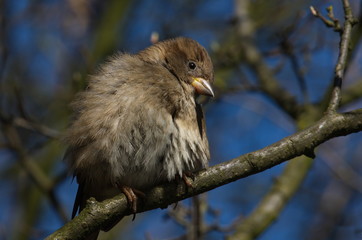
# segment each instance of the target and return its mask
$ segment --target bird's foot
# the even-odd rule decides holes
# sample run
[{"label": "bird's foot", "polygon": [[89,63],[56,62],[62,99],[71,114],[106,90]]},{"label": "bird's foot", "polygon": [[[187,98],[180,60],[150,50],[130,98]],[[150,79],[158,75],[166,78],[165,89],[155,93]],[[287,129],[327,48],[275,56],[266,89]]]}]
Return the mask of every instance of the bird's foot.
[{"label": "bird's foot", "polygon": [[194,179],[194,175],[193,173],[189,171],[185,171],[184,173],[183,171],[181,178],[178,174],[176,177],[176,178],[179,182],[182,178],[182,180],[185,184],[188,187],[193,188],[192,183],[189,178]]},{"label": "bird's foot", "polygon": [[137,210],[137,206],[138,198],[139,197],[145,198],[145,194],[143,192],[133,188],[125,186],[121,186],[120,188],[121,190],[125,195],[126,196],[129,207],[133,213],[133,215],[132,222],[135,218]]}]

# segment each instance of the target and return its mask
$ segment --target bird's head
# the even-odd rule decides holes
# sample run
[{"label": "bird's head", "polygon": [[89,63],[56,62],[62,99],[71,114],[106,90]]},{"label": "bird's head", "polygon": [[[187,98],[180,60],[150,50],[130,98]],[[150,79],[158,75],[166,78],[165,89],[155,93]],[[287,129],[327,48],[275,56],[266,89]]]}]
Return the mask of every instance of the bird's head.
[{"label": "bird's head", "polygon": [[211,84],[213,82],[214,78],[213,66],[210,58],[204,47],[194,40],[181,37],[160,42],[148,48],[139,54],[146,60],[162,64],[166,68],[178,79],[187,90],[199,94],[213,97],[214,93]]}]

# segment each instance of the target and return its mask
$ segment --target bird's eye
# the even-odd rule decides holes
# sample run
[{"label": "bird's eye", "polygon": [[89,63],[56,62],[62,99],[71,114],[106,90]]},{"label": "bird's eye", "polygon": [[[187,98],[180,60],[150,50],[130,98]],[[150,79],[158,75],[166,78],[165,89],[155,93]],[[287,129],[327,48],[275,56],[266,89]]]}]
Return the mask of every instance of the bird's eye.
[{"label": "bird's eye", "polygon": [[196,63],[191,61],[188,63],[188,67],[192,70],[194,70],[196,67]]}]

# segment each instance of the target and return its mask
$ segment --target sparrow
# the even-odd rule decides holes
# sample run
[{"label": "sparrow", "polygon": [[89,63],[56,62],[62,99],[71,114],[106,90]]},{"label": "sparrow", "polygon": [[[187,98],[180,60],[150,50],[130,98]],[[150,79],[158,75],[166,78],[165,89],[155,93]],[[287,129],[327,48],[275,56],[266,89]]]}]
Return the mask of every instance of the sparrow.
[{"label": "sparrow", "polygon": [[204,116],[201,106],[197,101],[198,95],[215,96],[211,85],[214,78],[212,62],[206,50],[197,42],[189,38],[180,37],[157,43],[133,55],[124,53],[118,53],[102,65],[97,73],[91,76],[87,88],[76,96],[75,100],[71,103],[74,113],[73,120],[65,134],[65,140],[68,147],[64,158],[79,185],[72,214],[72,218],[85,207],[88,198],[93,197],[98,201],[102,201],[124,192],[132,212],[136,213],[137,201],[142,192],[160,183],[184,178],[186,185],[190,184],[185,176],[208,166],[210,156]]}]

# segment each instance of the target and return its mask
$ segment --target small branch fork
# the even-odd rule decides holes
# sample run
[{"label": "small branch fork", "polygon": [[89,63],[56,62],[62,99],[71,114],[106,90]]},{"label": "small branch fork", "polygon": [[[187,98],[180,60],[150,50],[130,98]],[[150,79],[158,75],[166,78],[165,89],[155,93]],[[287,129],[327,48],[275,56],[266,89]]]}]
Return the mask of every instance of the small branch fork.
[{"label": "small branch fork", "polygon": [[338,19],[334,17],[333,7],[331,6],[327,7],[327,12],[328,18],[324,17],[319,11],[312,6],[310,6],[310,10],[313,15],[318,18],[320,18],[325,25],[330,28],[333,28],[333,30],[340,33],[341,35],[343,32],[343,30],[340,24]]},{"label": "small branch fork", "polygon": [[341,36],[338,60],[335,68],[334,83],[330,101],[328,106],[327,113],[335,113],[341,101],[341,88],[347,63],[347,59],[349,47],[351,41],[352,29],[353,25],[357,24],[357,19],[353,17],[352,11],[348,0],[342,0],[345,17],[345,20],[343,28],[341,26],[338,19],[334,18],[333,8],[332,6],[328,7],[327,10],[329,19],[326,18],[317,10],[312,6],[310,8],[312,14],[316,17],[320,18],[326,26],[334,29],[334,31],[339,32]]}]

